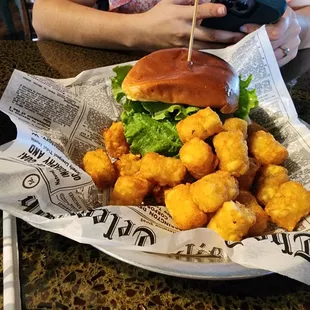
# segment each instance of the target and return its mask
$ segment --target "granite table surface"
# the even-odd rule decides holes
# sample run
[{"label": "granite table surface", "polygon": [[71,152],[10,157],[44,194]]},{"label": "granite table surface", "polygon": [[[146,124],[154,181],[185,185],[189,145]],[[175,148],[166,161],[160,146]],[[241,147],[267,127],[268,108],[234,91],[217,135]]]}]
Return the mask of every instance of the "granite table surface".
[{"label": "granite table surface", "polygon": [[[89,246],[77,243],[64,237],[36,229],[19,220],[17,220],[19,241],[21,294],[23,309],[131,309],[178,309],[310,309],[310,287],[293,280],[275,274],[259,278],[225,282],[182,279],[154,273],[121,262]],[[73,77],[83,70],[119,63],[136,59],[141,55],[91,49],[52,42],[0,41],[0,95],[2,94],[14,69],[18,69],[28,73],[57,78]],[[310,123],[310,51],[306,50],[299,53],[298,57],[281,71],[290,91],[300,118]],[[1,273],[0,286],[2,286],[2,247],[1,250]],[[2,305],[2,287],[0,287],[0,304]]]}]

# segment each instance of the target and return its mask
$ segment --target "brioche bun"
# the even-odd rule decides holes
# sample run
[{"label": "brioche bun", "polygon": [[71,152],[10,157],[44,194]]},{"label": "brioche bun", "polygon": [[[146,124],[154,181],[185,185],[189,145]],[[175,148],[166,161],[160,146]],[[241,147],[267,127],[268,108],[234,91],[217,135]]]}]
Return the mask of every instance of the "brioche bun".
[{"label": "brioche bun", "polygon": [[238,107],[239,95],[239,77],[231,66],[224,60],[211,54],[195,51],[192,52],[192,66],[187,61],[188,49],[184,48],[175,48],[171,49],[165,49],[154,52],[140,59],[128,73],[122,84],[122,88],[129,99],[139,101],[147,101],[162,102],[170,104],[184,104],[203,108],[208,107],[216,109],[220,109],[222,113],[232,113],[236,111]]}]

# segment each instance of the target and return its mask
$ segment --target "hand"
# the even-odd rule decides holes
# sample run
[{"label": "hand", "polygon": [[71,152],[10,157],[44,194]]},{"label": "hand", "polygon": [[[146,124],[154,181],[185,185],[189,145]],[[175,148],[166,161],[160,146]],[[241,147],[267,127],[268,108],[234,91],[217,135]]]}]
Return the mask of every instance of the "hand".
[{"label": "hand", "polygon": [[[150,10],[141,14],[137,14],[135,28],[132,30],[137,32],[135,45],[149,51],[165,48],[180,47],[188,47],[191,29],[192,20],[194,8],[191,4],[192,0],[163,0]],[[237,42],[246,35],[237,31],[237,33],[225,31],[209,29],[200,26],[198,21],[195,31],[194,49],[219,48]],[[202,3],[205,1],[200,1],[197,13],[197,20],[200,21],[205,18],[218,17],[222,17],[227,14],[226,7],[220,4]]]},{"label": "hand", "polygon": [[[298,50],[301,41],[299,36],[301,28],[297,20],[295,12],[288,6],[285,13],[279,21],[275,24],[271,24],[266,26],[266,30],[268,34],[277,60],[280,67],[286,64],[290,61],[296,57]],[[245,24],[241,29],[241,31],[248,34],[256,30],[261,27],[261,25],[249,24]],[[284,51],[285,47],[289,49],[289,53],[286,55]]]}]

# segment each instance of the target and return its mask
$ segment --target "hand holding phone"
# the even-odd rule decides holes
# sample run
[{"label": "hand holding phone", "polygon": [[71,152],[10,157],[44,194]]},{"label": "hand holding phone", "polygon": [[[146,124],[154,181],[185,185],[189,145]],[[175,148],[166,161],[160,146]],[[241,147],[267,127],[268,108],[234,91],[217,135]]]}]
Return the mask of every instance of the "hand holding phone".
[{"label": "hand holding phone", "polygon": [[240,27],[248,23],[261,25],[274,23],[278,21],[282,16],[286,10],[287,4],[286,0],[211,0],[211,3],[220,3],[225,5],[227,9],[227,16],[220,18],[214,18],[204,19],[200,25],[208,28],[231,31],[236,32],[240,31]]}]

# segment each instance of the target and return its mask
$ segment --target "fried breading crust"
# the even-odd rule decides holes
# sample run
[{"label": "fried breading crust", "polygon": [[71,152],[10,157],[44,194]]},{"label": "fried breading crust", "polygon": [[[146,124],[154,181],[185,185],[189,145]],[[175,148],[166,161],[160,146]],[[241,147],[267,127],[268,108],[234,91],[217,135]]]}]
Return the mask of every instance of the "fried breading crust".
[{"label": "fried breading crust", "polygon": [[133,206],[142,204],[143,200],[149,191],[149,185],[148,181],[142,178],[134,176],[120,176],[117,180],[114,186],[111,196],[110,205],[131,205]]},{"label": "fried breading crust", "polygon": [[113,122],[111,126],[107,129],[104,130],[103,135],[104,143],[107,151],[111,157],[116,158],[114,159],[120,158],[120,156],[129,152],[129,146],[126,140],[124,132],[123,124],[120,122]]},{"label": "fried breading crust", "polygon": [[278,190],[279,186],[289,180],[288,174],[288,170],[282,166],[276,165],[267,165],[260,168],[259,172],[259,176],[258,180],[256,184],[256,188],[255,195],[258,201],[261,205],[265,206]]},{"label": "fried breading crust", "polygon": [[194,178],[199,179],[208,174],[214,172],[217,165],[218,161],[216,157],[213,153],[212,148],[208,144],[201,140],[197,138],[193,138],[182,146],[179,153],[180,154],[180,158],[183,164]]},{"label": "fried breading crust", "polygon": [[271,133],[262,130],[253,133],[249,138],[249,150],[252,155],[259,161],[264,165],[270,164],[281,165],[288,157],[288,152],[286,148],[277,141],[275,139]]},{"label": "fried breading crust", "polygon": [[248,124],[245,120],[238,118],[229,118],[227,119],[226,119],[223,125],[225,131],[241,131],[245,139],[247,138],[247,134]]},{"label": "fried breading crust", "polygon": [[133,175],[139,171],[140,170],[141,162],[141,156],[139,155],[135,155],[131,153],[127,153],[129,154],[124,154],[120,156],[119,160],[117,160],[113,163],[117,176],[117,177],[122,176],[128,176]]},{"label": "fried breading crust", "polygon": [[266,231],[268,224],[269,217],[263,209],[258,203],[256,199],[250,192],[241,190],[236,200],[237,201],[253,211],[254,212],[256,217],[256,221],[254,225],[250,227],[249,231],[248,232],[248,236],[257,236],[261,235]]},{"label": "fried breading crust", "polygon": [[217,232],[224,240],[229,241],[239,241],[247,234],[249,230],[254,224],[256,219],[255,214],[251,209],[247,208],[243,205],[238,202],[228,201],[223,204],[223,205],[216,213],[211,219],[207,227]]},{"label": "fried breading crust", "polygon": [[143,157],[141,161],[140,172],[140,176],[148,180],[161,186],[165,186],[166,185],[172,187],[176,186],[182,182],[184,178],[186,173],[186,169],[182,163],[180,159],[173,158],[171,157],[167,157],[160,155],[156,153],[150,152]]},{"label": "fried breading crust", "polygon": [[113,185],[116,179],[116,173],[113,165],[109,157],[106,152],[102,149],[98,149],[94,151],[89,151],[84,155],[83,160],[83,170],[91,176],[93,181],[97,187],[102,189]]},{"label": "fried breading crust", "polygon": [[184,230],[196,228],[204,226],[207,222],[208,218],[206,214],[202,211],[197,206],[192,199],[190,193],[190,184],[180,184],[170,190],[166,191],[165,196],[165,203],[168,210],[177,228]]},{"label": "fried breading crust", "polygon": [[310,194],[300,183],[293,181],[289,181],[280,185],[279,189],[276,193],[267,204],[265,208],[266,213],[270,216],[271,220],[279,226],[289,231],[293,231],[298,222],[304,217],[310,213]]},{"label": "fried breading crust", "polygon": [[219,160],[219,166],[220,170],[228,171],[234,176],[238,177],[245,174],[249,168],[249,164],[248,149],[246,141],[241,131],[236,131],[234,132],[222,132],[218,134],[213,138],[213,142],[215,149],[216,155]]},{"label": "fried breading crust", "polygon": [[193,200],[198,206],[201,210],[207,213],[213,212],[220,208],[225,201],[234,200],[238,196],[239,192],[238,183],[236,179],[230,175],[230,173],[223,171],[217,171],[217,172],[210,174],[195,182],[191,184],[190,191]]},{"label": "fried breading crust", "polygon": [[177,125],[176,128],[181,141],[184,143],[190,140],[195,137],[200,138],[198,139],[204,140],[222,131],[223,129],[222,122],[219,117],[220,116],[209,107],[200,110],[194,114],[185,118],[185,119],[180,121]]}]

